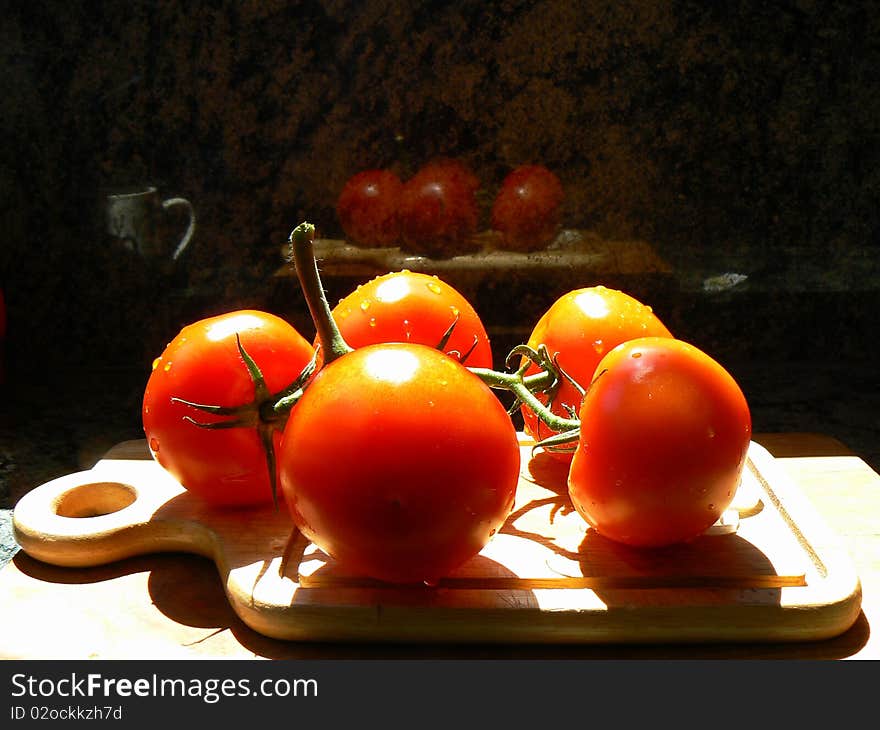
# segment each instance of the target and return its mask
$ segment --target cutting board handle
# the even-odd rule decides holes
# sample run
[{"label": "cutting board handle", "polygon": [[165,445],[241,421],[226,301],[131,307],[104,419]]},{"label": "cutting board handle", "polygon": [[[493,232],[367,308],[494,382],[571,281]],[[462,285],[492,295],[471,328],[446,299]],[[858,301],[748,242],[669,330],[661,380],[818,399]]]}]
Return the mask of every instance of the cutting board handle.
[{"label": "cutting board handle", "polygon": [[182,550],[211,557],[213,548],[212,536],[209,530],[190,520],[156,519],[156,512],[185,490],[158,466],[142,461],[99,462],[94,469],[70,474],[54,479],[27,493],[17,504],[13,513],[13,528],[16,541],[27,554],[49,563],[69,567],[90,567],[145,553],[147,547],[149,552]]}]

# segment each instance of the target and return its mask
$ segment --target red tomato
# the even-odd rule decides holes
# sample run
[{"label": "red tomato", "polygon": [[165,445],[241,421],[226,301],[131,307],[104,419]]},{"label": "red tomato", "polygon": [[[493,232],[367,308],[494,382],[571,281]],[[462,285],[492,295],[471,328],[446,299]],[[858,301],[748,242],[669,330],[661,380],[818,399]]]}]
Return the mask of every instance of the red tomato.
[{"label": "red tomato", "polygon": [[[213,430],[200,427],[186,418],[202,422],[214,422],[227,420],[173,400],[177,398],[196,403],[232,407],[255,401],[255,385],[236,344],[236,333],[240,336],[242,347],[260,369],[269,392],[277,393],[292,383],[312,358],[313,348],[289,323],[271,314],[253,310],[240,310],[201,320],[183,328],[155,361],[144,393],[142,413],[144,431],[154,458],[189,491],[214,504],[243,506],[272,502],[274,492],[268,474],[266,453],[256,428],[252,426]],[[280,441],[280,429],[274,441]]]},{"label": "red tomato", "polygon": [[556,175],[542,165],[523,165],[510,172],[504,180],[494,202],[491,214],[491,227],[501,233],[504,248],[520,251],[533,251],[546,247],[556,233],[560,223],[562,202],[564,196],[562,184]]},{"label": "red tomato", "polygon": [[[565,294],[552,304],[534,327],[527,344],[534,349],[544,343],[551,356],[557,356],[558,366],[585,390],[589,386],[599,361],[609,351],[625,341],[646,336],[673,336],[650,308],[624,292],[602,286],[596,286],[574,290]],[[575,386],[563,379],[553,399],[551,411],[563,417],[570,416],[569,408],[576,414],[581,402],[581,395]],[[528,407],[522,407],[525,432],[538,441],[554,434]],[[571,459],[571,452],[551,452],[563,459]],[[530,366],[526,375],[539,372],[538,366]],[[541,394],[539,400],[548,403],[547,395]]]},{"label": "red tomato", "polygon": [[337,201],[337,212],[340,223],[348,239],[355,244],[370,247],[384,247],[397,245],[400,234],[400,225],[398,210],[403,185],[398,176],[390,170],[378,169],[370,169],[357,173],[347,181]]},{"label": "red tomato", "polygon": [[492,368],[491,346],[485,329],[478,315],[466,298],[450,285],[435,276],[403,270],[382,275],[368,282],[341,300],[332,313],[346,342],[353,348],[383,342],[410,342],[437,347],[449,327],[459,318],[443,350],[468,366]]},{"label": "red tomato", "polygon": [[732,501],[742,473],[751,437],[751,418],[746,399],[733,377],[718,363],[693,345],[675,339],[653,337],[631,340],[611,350],[598,365],[597,376],[580,409],[580,439],[570,467],[568,486],[573,506],[598,533],[616,541],[633,546],[658,547],[686,541],[699,536],[716,521]]},{"label": "red tomato", "polygon": [[520,452],[514,427],[500,401],[475,374],[435,349],[418,344],[386,343],[359,348],[329,363],[315,375],[287,425],[278,455],[280,484],[295,523],[302,533],[350,573],[396,583],[435,583],[478,553],[505,521],[513,505],[519,473]]},{"label": "red tomato", "polygon": [[453,160],[443,160],[427,164],[403,185],[399,211],[401,223],[402,247],[409,251],[430,257],[447,257],[475,250],[477,245],[471,240],[477,229],[479,215],[476,194],[479,184],[478,180],[464,163]]}]

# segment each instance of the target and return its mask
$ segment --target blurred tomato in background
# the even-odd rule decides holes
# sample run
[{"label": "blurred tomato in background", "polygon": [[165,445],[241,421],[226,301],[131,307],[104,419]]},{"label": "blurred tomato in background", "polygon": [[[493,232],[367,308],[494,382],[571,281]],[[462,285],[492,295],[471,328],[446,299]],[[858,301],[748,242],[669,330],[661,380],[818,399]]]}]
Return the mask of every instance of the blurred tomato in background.
[{"label": "blurred tomato in background", "polygon": [[347,238],[354,244],[369,247],[396,246],[400,235],[400,224],[398,210],[403,184],[397,175],[389,169],[371,169],[358,172],[347,181],[337,201],[338,218]]},{"label": "blurred tomato in background", "polygon": [[494,202],[491,213],[491,224],[493,229],[501,233],[503,247],[510,250],[529,252],[538,250],[547,246],[555,236],[560,225],[564,191],[557,175],[542,165],[521,165],[508,174],[504,180]]},{"label": "blurred tomato in background", "polygon": [[481,182],[466,164],[456,159],[442,158],[427,163],[411,178],[405,182],[401,193],[399,213],[403,249],[408,252],[433,258],[446,258],[478,250],[479,244],[471,239],[478,227],[479,211],[476,195]]}]

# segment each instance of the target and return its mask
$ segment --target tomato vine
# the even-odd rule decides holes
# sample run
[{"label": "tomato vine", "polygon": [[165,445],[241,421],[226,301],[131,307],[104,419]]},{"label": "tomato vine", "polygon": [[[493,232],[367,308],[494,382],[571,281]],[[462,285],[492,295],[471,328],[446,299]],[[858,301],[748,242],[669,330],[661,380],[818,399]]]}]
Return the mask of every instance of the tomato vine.
[{"label": "tomato vine", "polygon": [[[499,371],[489,368],[468,367],[468,369],[491,388],[510,391],[516,399],[511,411],[525,403],[557,434],[537,443],[535,447],[558,448],[577,441],[580,423],[574,412],[567,418],[558,415],[536,397],[536,393],[552,394],[564,378],[583,394],[583,388],[568,377],[557,365],[545,346],[540,345],[536,348],[520,345],[512,350],[507,359],[508,364],[517,357],[522,357],[522,365],[515,371]],[[318,335],[320,346],[324,351],[324,362],[328,363],[353,350],[342,335],[335,321],[321,281],[312,245],[315,237],[315,226],[304,221],[292,231],[289,239],[291,259]],[[457,322],[453,321],[437,348],[441,349]],[[539,372],[525,376],[529,364],[537,365]]]},{"label": "tomato vine", "polygon": [[[323,286],[313,248],[316,227],[305,221],[292,230],[289,239],[291,260],[317,332],[317,345],[310,360],[292,382],[278,391],[271,391],[259,366],[236,333],[235,339],[237,350],[253,384],[253,396],[250,401],[234,406],[206,403],[177,396],[171,398],[172,402],[214,417],[210,420],[199,420],[189,415],[182,416],[184,420],[202,429],[217,431],[238,428],[252,429],[256,432],[265,456],[266,470],[271,487],[273,504],[278,507],[276,437],[285,430],[292,411],[305,393],[316,372],[355,349],[345,340],[334,317]],[[466,367],[490,389],[509,391],[516,397],[509,414],[525,403],[557,433],[535,446],[550,449],[562,447],[578,439],[579,422],[573,413],[567,418],[555,413],[537,398],[536,394],[547,394],[552,404],[552,395],[567,376],[558,366],[545,346],[519,345],[510,352],[506,365],[520,357],[521,364],[516,370],[500,371],[485,367]],[[456,315],[434,349],[443,351],[459,321]],[[469,354],[466,350],[455,358],[463,363]],[[535,365],[539,370],[526,375],[526,369]]]}]

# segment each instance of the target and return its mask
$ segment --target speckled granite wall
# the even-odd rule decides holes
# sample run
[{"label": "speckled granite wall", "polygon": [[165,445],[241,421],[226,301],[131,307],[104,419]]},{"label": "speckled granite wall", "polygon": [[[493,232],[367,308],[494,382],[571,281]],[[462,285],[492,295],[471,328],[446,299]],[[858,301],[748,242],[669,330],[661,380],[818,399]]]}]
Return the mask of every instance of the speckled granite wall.
[{"label": "speckled granite wall", "polygon": [[[566,187],[565,225],[609,237],[646,239],[674,267],[677,285],[669,301],[653,303],[701,343],[747,360],[772,350],[803,359],[831,347],[859,358],[871,343],[877,291],[880,96],[874,79],[880,62],[878,2],[748,1],[736,3],[605,1],[315,2],[193,0],[186,2],[18,2],[4,9],[0,33],[2,125],[0,285],[6,291],[10,315],[7,356],[21,372],[43,364],[91,367],[99,380],[103,368],[145,362],[187,319],[227,308],[284,302],[270,279],[291,226],[308,217],[327,236],[340,236],[333,205],[345,178],[364,167],[389,166],[406,175],[434,155],[455,155],[470,163],[484,184],[484,208],[506,170],[521,162],[540,161],[558,172]],[[193,201],[199,218],[196,238],[173,274],[150,271],[127,252],[110,246],[101,226],[101,194],[111,186],[148,181]],[[727,293],[710,302],[686,282],[730,270],[749,273],[741,300]],[[817,325],[836,329],[834,344],[823,344],[813,332]],[[757,317],[761,327],[742,327]]]},{"label": "speckled granite wall", "polygon": [[307,217],[329,235],[339,234],[332,205],[345,177],[366,166],[392,166],[404,173],[436,153],[467,158],[490,190],[510,165],[536,159],[559,171],[567,188],[566,224],[612,236],[649,238],[670,260],[687,262],[694,251],[728,252],[772,268],[780,256],[831,261],[856,249],[877,255],[879,167],[876,163],[880,103],[872,80],[880,57],[877,3],[795,1],[781,3],[619,2],[386,2],[196,2],[21,3],[5,13],[0,37],[5,161],[0,176],[4,214],[3,278],[12,310],[73,335],[92,335],[66,300],[69,291],[92,314],[105,311],[106,302],[86,303],[95,282],[158,307],[141,270],[103,252],[98,203],[104,187],[153,180],[168,194],[184,194],[196,204],[200,228],[180,274],[188,284],[215,287],[221,296],[242,296],[277,263],[277,248],[294,224]]}]

